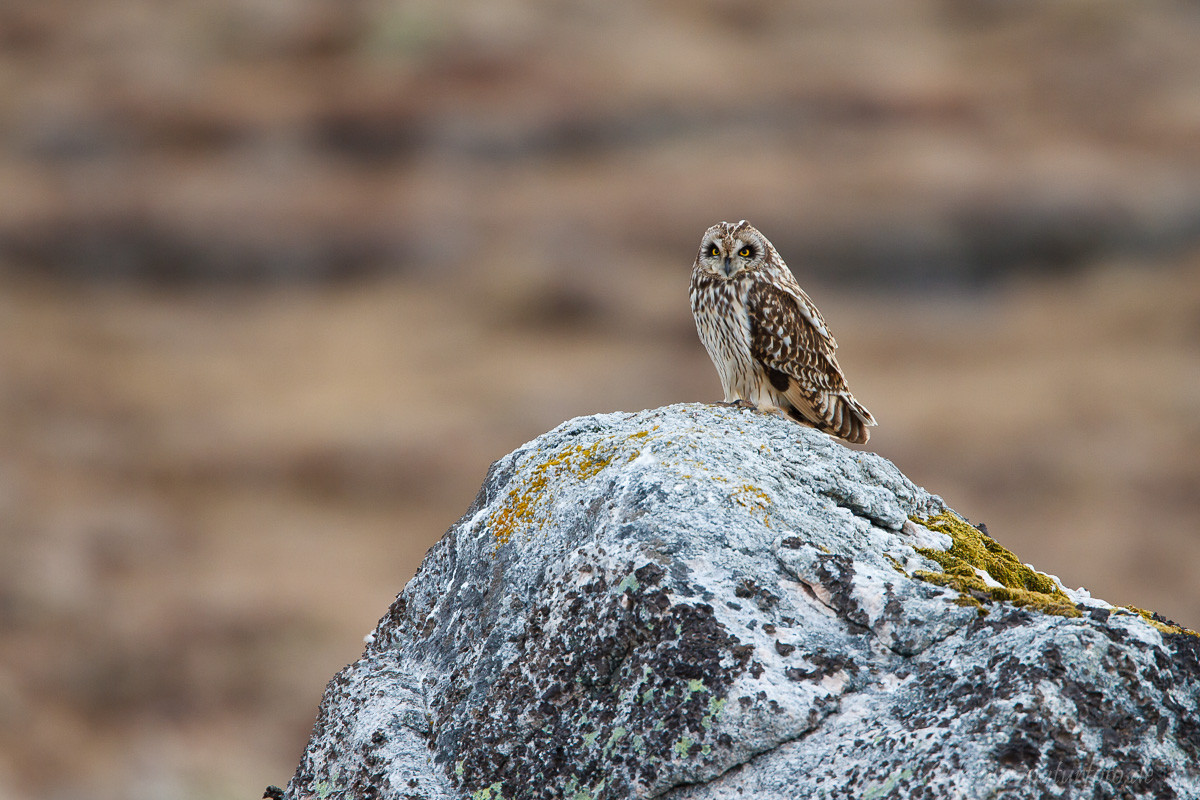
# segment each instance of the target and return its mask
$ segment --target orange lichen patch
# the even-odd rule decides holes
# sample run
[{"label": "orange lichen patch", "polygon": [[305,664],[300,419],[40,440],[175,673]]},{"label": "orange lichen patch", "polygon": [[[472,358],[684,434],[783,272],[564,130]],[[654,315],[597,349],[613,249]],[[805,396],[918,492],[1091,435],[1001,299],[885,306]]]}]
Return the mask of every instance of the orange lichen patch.
[{"label": "orange lichen patch", "polygon": [[[488,524],[499,544],[507,543],[515,532],[523,530],[530,535],[545,523],[552,497],[549,487],[560,485],[566,480],[578,482],[590,479],[610,465],[620,452],[630,449],[620,447],[625,442],[643,440],[650,436],[651,431],[639,431],[619,441],[611,437],[598,440],[592,444],[569,447],[552,452],[529,471],[528,477],[511,490],[503,505],[490,518]],[[634,448],[626,460],[631,461],[637,457],[638,451]]]},{"label": "orange lichen patch", "polygon": [[730,495],[732,501],[757,514],[761,514],[764,523],[769,529],[770,525],[767,512],[773,503],[770,496],[760,489],[749,484],[743,484],[734,490]]},{"label": "orange lichen patch", "polygon": [[743,484],[732,493],[731,497],[735,502],[748,508],[764,510],[772,504],[771,498],[762,490],[749,484]]}]

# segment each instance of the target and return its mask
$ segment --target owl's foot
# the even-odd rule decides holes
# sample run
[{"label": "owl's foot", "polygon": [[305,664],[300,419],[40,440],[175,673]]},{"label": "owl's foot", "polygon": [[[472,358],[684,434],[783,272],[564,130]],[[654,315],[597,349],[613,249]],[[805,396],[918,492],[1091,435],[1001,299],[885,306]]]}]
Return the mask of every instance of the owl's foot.
[{"label": "owl's foot", "polygon": [[757,410],[757,406],[743,399],[740,398],[731,402],[718,402],[717,405],[735,408],[744,408],[753,410]]}]

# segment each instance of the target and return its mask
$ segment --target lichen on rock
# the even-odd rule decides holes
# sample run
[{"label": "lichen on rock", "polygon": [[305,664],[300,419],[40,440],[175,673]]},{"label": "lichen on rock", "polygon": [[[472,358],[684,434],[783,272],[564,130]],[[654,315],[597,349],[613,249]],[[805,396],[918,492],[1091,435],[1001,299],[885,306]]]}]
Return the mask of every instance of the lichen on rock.
[{"label": "lichen on rock", "polygon": [[576,445],[565,447],[549,454],[538,453],[537,464],[528,470],[528,475],[509,491],[507,499],[490,517],[489,526],[499,544],[506,544],[516,530],[523,528],[528,529],[540,523],[551,497],[554,483],[569,480],[579,481],[594,477],[612,461],[614,451],[608,443],[597,441],[586,446]]},{"label": "lichen on rock", "polygon": [[368,639],[364,654],[330,682],[310,741],[286,798],[673,798],[910,797],[1123,796],[1200,797],[1200,637],[1153,615],[1111,606],[1030,567],[876,455],[847,449],[825,435],[778,418],[721,406],[681,405],[632,414],[608,414],[571,420],[494,463],[471,509],[443,536]]},{"label": "lichen on rock", "polygon": [[[468,717],[456,742],[456,772],[467,786],[498,780],[502,786],[525,787],[525,797],[584,796],[627,796],[660,786],[662,776],[711,760],[730,746],[728,734],[716,734],[712,727],[725,703],[730,685],[746,670],[749,656],[705,603],[679,602],[662,584],[664,570],[652,561],[619,569],[597,566],[554,577],[551,597],[561,598],[566,608],[533,607],[517,645],[521,652],[489,683],[489,714]],[[448,725],[456,711],[454,704],[434,704],[435,720]],[[637,757],[613,759],[624,752]],[[597,553],[595,563],[607,561]]]}]

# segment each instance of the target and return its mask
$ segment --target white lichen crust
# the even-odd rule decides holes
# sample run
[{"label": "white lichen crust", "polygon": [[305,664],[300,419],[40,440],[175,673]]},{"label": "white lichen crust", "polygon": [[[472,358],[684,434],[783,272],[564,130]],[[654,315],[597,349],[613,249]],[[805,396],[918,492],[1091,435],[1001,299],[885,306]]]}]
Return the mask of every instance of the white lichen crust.
[{"label": "white lichen crust", "polygon": [[[607,414],[571,420],[494,463],[474,504],[433,549],[370,637],[363,657],[330,682],[308,747],[286,794],[287,798],[700,798],[1200,797],[1200,639],[1180,629],[1104,603],[1029,568],[1005,571],[969,562],[960,518],[877,455],[849,450],[823,433],[747,409],[680,404],[635,414]],[[996,544],[997,559],[1024,567]]]}]

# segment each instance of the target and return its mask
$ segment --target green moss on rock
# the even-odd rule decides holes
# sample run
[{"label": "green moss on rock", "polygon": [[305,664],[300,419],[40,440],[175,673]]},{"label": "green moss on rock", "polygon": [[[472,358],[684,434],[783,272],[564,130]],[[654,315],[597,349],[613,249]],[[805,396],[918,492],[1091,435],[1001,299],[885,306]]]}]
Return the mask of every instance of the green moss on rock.
[{"label": "green moss on rock", "polygon": [[[984,603],[1002,601],[1050,614],[1068,617],[1079,617],[1082,613],[1052,578],[1025,565],[1010,551],[1000,545],[983,532],[952,512],[946,511],[928,519],[910,518],[913,522],[947,535],[952,539],[951,549],[944,551],[933,548],[914,548],[922,555],[938,563],[944,569],[939,572],[919,570],[912,573],[913,577],[941,586],[955,589],[961,595],[955,602],[960,605],[977,607],[981,614],[987,612]],[[1128,604],[1117,611],[1135,614],[1163,634],[1200,636],[1197,632],[1183,627],[1157,614]],[[995,586],[980,575],[980,570],[1001,586]]]},{"label": "green moss on rock", "polygon": [[1200,638],[1200,633],[1183,627],[1167,619],[1161,615],[1132,605],[1127,605],[1123,608],[1136,614],[1162,633],[1188,635]]},{"label": "green moss on rock", "polygon": [[[920,554],[936,562],[944,568],[941,572],[917,570],[912,576],[931,583],[955,589],[966,599],[991,602],[1001,601],[1049,614],[1067,617],[1079,617],[1080,611],[1052,578],[1025,565],[1010,551],[954,513],[946,511],[928,519],[912,518],[914,522],[949,536],[952,541],[951,549],[943,551],[933,548],[916,548]],[[984,579],[979,572],[986,573],[999,587]]]}]

